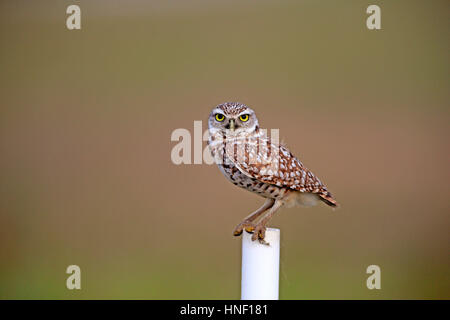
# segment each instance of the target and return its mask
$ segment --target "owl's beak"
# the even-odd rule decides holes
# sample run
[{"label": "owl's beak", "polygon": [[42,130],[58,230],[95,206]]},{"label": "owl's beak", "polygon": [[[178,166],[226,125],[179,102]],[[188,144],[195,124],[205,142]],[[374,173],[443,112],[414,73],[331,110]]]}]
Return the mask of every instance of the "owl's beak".
[{"label": "owl's beak", "polygon": [[234,119],[230,119],[229,123],[230,127],[230,129],[233,133],[235,129],[235,121]]}]

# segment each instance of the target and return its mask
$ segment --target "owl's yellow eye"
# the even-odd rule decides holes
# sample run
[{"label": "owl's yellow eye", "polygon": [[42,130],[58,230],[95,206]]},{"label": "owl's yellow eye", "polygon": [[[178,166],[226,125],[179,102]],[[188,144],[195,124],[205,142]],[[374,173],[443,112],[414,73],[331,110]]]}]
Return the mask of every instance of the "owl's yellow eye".
[{"label": "owl's yellow eye", "polygon": [[245,115],[242,115],[238,118],[243,122],[245,122],[249,120],[249,115],[247,114],[243,114]]},{"label": "owl's yellow eye", "polygon": [[215,116],[216,121],[221,122],[225,119],[225,116],[223,114],[217,113]]}]

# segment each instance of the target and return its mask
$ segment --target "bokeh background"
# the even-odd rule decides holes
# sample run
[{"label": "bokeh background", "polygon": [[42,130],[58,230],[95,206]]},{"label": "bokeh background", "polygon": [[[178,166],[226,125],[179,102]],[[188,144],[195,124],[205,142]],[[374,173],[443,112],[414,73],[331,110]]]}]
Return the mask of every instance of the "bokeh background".
[{"label": "bokeh background", "polygon": [[[214,165],[173,165],[169,154],[176,143],[169,140],[175,128],[193,129],[194,120],[205,120],[213,106],[226,101],[240,101],[254,108],[264,128],[280,128],[280,135],[296,155],[327,184],[343,207],[334,212],[325,206],[306,209],[286,209],[273,218],[271,225],[282,229],[280,299],[450,299],[449,112],[449,1],[207,1],[33,1],[1,0],[0,11],[0,298],[43,299],[240,299],[240,239],[231,236],[235,225],[264,200],[229,183]],[[78,3],[82,12],[82,31],[69,31],[66,27],[66,7]],[[366,9],[371,3],[381,6],[382,30],[372,32],[366,28]],[[82,290],[66,290],[66,267],[72,264],[81,266]],[[366,289],[366,268],[373,263],[381,267],[381,290]]]}]

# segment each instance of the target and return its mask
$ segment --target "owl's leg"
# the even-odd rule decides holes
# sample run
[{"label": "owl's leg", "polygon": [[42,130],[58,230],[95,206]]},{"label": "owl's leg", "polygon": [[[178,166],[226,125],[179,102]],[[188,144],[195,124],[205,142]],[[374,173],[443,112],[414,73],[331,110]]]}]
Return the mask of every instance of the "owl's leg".
[{"label": "owl's leg", "polygon": [[278,199],[266,214],[265,214],[259,223],[255,226],[253,235],[252,236],[252,241],[254,241],[258,239],[261,244],[270,245],[263,239],[265,238],[266,226],[267,222],[271,219],[275,212],[283,206],[284,202],[279,200]]},{"label": "owl's leg", "polygon": [[275,200],[271,199],[267,199],[263,206],[258,209],[249,215],[238,225],[236,227],[233,233],[235,237],[241,235],[244,229],[248,232],[252,232],[255,228],[255,224],[252,222],[256,219],[267,210],[273,206],[275,202]]}]

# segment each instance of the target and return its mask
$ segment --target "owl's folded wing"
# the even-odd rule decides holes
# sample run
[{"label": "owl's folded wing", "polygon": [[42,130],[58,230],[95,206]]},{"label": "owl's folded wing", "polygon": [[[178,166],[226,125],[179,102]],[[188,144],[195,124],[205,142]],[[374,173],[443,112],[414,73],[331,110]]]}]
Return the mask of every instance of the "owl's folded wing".
[{"label": "owl's folded wing", "polygon": [[270,140],[260,140],[257,142],[247,141],[244,143],[237,143],[226,148],[226,153],[229,160],[244,174],[259,181],[304,192],[310,192],[319,193],[323,191],[324,187],[320,180],[310,171],[284,146],[272,143]]}]

